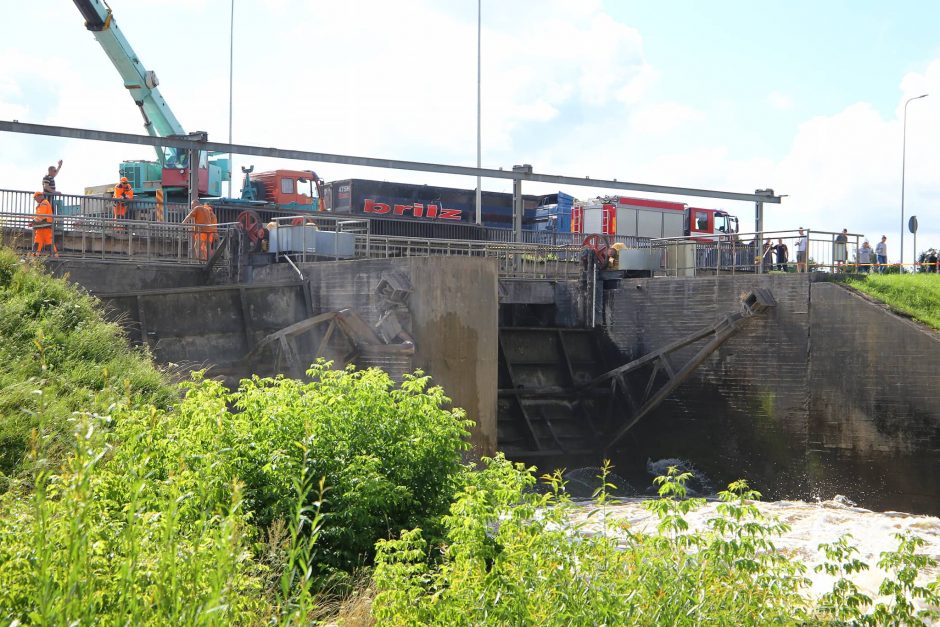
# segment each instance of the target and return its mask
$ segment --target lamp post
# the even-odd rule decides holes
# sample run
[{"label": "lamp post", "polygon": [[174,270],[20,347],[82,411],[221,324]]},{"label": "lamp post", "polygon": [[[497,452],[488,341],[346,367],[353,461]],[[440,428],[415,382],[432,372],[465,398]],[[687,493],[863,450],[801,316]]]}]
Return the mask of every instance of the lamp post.
[{"label": "lamp post", "polygon": [[922,95],[910,98],[905,102],[903,120],[902,147],[902,171],[901,206],[900,254],[900,269],[903,273],[904,249],[904,231],[905,225],[904,221],[905,199],[905,177],[906,155],[906,130],[907,108],[911,101],[924,98],[929,94],[922,94]]},{"label": "lamp post", "polygon": [[[482,13],[482,0],[478,0],[477,59],[477,162],[476,160],[477,168],[481,168],[481,35]],[[482,202],[481,177],[478,176],[476,181],[475,200],[475,221],[477,225],[482,224],[481,206]]]}]

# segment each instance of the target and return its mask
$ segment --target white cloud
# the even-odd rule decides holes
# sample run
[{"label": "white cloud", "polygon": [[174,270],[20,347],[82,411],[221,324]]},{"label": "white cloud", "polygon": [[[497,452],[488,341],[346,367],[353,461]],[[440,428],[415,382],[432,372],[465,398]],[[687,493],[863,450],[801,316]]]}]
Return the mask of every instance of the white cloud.
[{"label": "white cloud", "polygon": [[767,100],[768,104],[775,109],[782,110],[788,110],[793,108],[793,102],[791,97],[781,92],[774,90],[768,95]]},{"label": "white cloud", "polygon": [[639,109],[631,116],[631,124],[634,130],[640,133],[654,135],[667,133],[677,129],[687,123],[704,119],[703,113],[691,107],[674,102],[661,102]]}]

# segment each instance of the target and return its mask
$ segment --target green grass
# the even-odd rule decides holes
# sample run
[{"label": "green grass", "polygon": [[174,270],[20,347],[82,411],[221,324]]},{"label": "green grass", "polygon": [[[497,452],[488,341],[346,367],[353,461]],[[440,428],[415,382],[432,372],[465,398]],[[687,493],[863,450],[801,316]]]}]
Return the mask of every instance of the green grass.
[{"label": "green grass", "polygon": [[57,460],[71,436],[73,411],[103,412],[114,403],[121,403],[132,397],[139,403],[151,403],[163,409],[179,397],[176,389],[152,363],[146,351],[130,348],[120,326],[104,321],[97,300],[63,280],[53,278],[44,272],[40,263],[24,263],[13,251],[0,249],[0,491],[6,488],[11,478],[24,471],[25,454],[32,434],[39,428],[39,407],[43,405],[45,417],[41,435],[47,443],[46,453],[50,460]]},{"label": "green grass", "polygon": [[864,278],[847,280],[847,284],[884,303],[892,309],[906,315],[935,329],[940,330],[940,274],[921,274],[889,275],[873,274]]}]

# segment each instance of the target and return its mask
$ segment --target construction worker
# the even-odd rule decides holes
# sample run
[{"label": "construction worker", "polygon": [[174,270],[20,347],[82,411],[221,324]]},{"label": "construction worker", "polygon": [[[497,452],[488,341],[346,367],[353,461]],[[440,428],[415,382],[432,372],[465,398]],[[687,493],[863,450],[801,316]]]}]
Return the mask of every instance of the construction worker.
[{"label": "construction worker", "polygon": [[193,224],[192,248],[193,254],[197,259],[204,261],[208,260],[210,237],[214,243],[214,237],[217,230],[217,220],[211,206],[200,204],[198,200],[193,200],[191,210],[183,220],[183,224]]},{"label": "construction worker", "polygon": [[113,197],[116,201],[113,207],[113,215],[115,219],[126,219],[127,207],[124,201],[131,201],[134,197],[133,188],[129,185],[127,177],[121,177],[119,184],[114,188]]},{"label": "construction worker", "polygon": [[31,255],[36,256],[42,253],[45,246],[50,246],[56,258],[59,255],[53,239],[53,210],[50,202],[45,196],[44,192],[35,192],[34,199],[37,204],[36,213],[31,225],[33,229],[34,236],[33,237],[34,249]]}]

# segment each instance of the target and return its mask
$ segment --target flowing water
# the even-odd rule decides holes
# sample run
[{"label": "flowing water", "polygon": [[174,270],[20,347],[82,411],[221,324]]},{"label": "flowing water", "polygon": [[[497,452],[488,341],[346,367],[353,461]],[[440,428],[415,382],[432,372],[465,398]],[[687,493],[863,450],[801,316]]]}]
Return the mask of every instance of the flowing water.
[{"label": "flowing water", "polygon": [[[790,525],[791,530],[773,541],[779,550],[802,562],[807,567],[806,576],[812,581],[811,594],[817,596],[831,589],[833,579],[825,574],[814,572],[814,567],[824,561],[824,556],[818,549],[819,544],[835,542],[842,534],[852,534],[851,543],[859,549],[858,558],[870,565],[870,570],[856,574],[852,578],[862,591],[873,598],[878,597],[877,588],[887,574],[876,567],[882,552],[896,550],[897,541],[892,534],[910,532],[924,539],[928,543],[919,551],[940,561],[940,518],[914,515],[897,512],[875,512],[845,504],[840,498],[813,503],[800,501],[780,501],[761,503],[760,508],[764,513]],[[630,498],[610,505],[607,510],[610,520],[627,522],[633,532],[654,532],[659,519],[643,508],[643,498]],[[687,518],[692,530],[706,529],[707,520],[716,517],[716,501],[709,501],[705,506],[689,514]],[[595,517],[588,519],[587,514],[593,507],[585,505],[583,511],[584,519],[576,521],[585,523],[584,533],[600,532],[601,528]],[[935,570],[922,573],[929,578],[936,577],[939,571]]]},{"label": "flowing water", "polygon": [[[869,565],[871,569],[853,575],[852,579],[866,595],[878,600],[878,586],[887,574],[876,566],[883,552],[897,550],[897,540],[893,534],[910,533],[923,539],[927,544],[918,551],[940,561],[940,518],[893,511],[874,511],[858,507],[845,496],[833,495],[829,499],[816,501],[782,500],[758,503],[762,512],[789,525],[791,529],[773,542],[777,548],[806,566],[806,575],[811,581],[810,595],[817,596],[832,589],[833,578],[823,573],[815,573],[815,567],[824,561],[824,555],[818,548],[820,544],[834,542],[846,533],[852,536],[850,543],[859,549],[857,557]],[[632,532],[654,532],[659,520],[642,505],[649,497],[623,497],[607,507],[609,520],[626,522]],[[706,505],[690,513],[686,518],[692,530],[706,530],[708,520],[717,516],[717,499],[706,491],[711,486],[706,477],[692,482],[692,487],[706,488],[698,494],[707,498]],[[582,468],[565,474],[576,495],[587,497],[598,482],[595,468]],[[595,517],[588,518],[587,513],[596,508],[585,501],[577,522],[584,524],[584,533],[599,533],[602,527]],[[684,461],[671,459],[649,462],[648,469],[651,475],[663,474],[668,466],[685,464],[684,469],[692,468]],[[922,571],[925,580],[937,578],[940,568]],[[622,478],[612,477],[610,481],[616,485]]]}]

